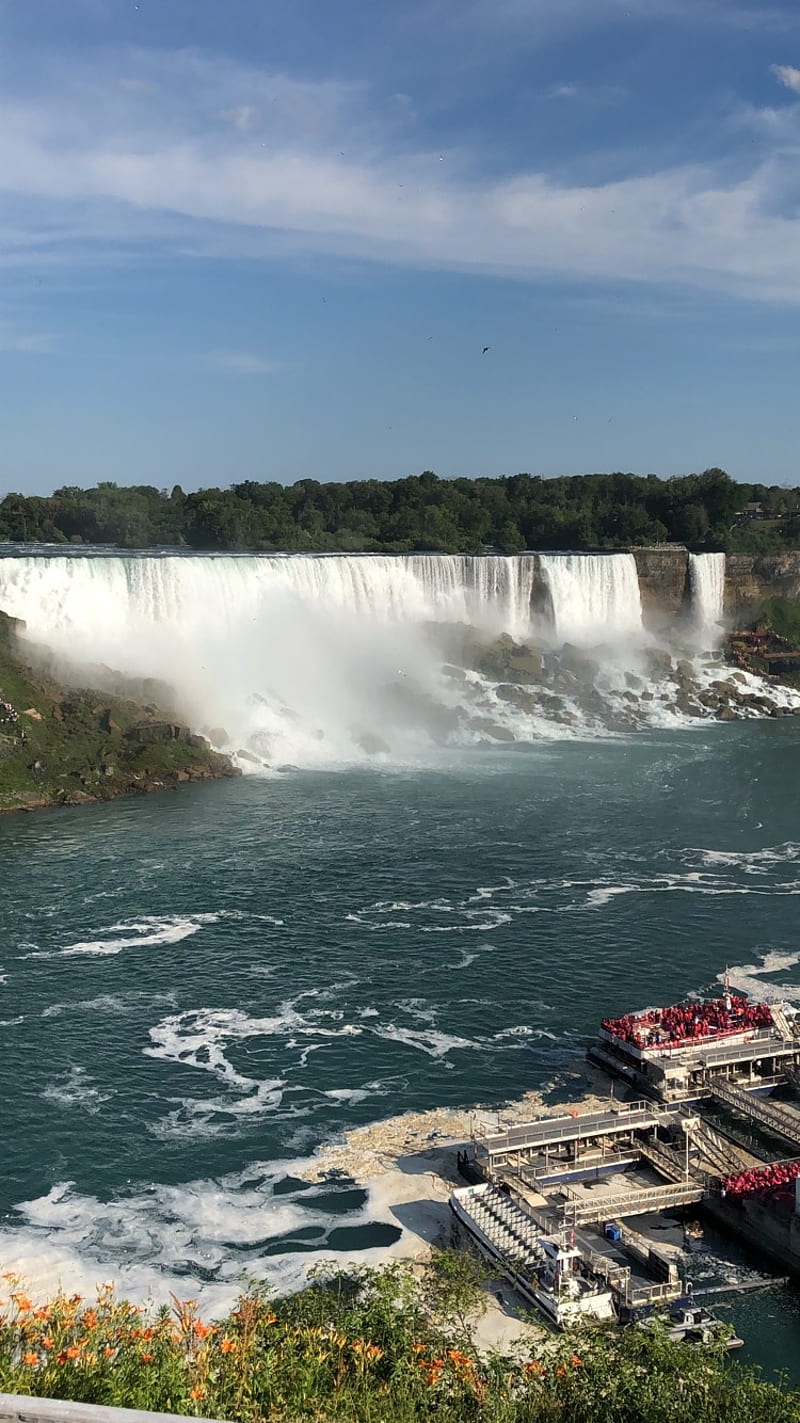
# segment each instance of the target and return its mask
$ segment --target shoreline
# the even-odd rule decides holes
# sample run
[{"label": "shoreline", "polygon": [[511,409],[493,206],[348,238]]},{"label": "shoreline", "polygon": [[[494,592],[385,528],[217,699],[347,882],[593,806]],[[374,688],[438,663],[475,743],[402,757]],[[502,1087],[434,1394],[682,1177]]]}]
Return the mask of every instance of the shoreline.
[{"label": "shoreline", "polygon": [[[475,1123],[483,1118],[493,1130],[520,1123],[540,1115],[559,1115],[567,1104],[578,1100],[589,1109],[600,1109],[608,1103],[611,1080],[579,1059],[581,1068],[559,1084],[560,1102],[549,1101],[552,1092],[532,1090],[498,1110],[433,1108],[419,1112],[409,1112],[345,1132],[344,1141],[321,1147],[299,1177],[311,1181],[350,1179],[365,1189],[374,1220],[399,1226],[402,1236],[386,1250],[387,1257],[425,1263],[436,1249],[451,1242],[454,1221],[448,1202],[452,1190],[465,1183],[457,1170],[456,1153],[470,1142]],[[532,1310],[502,1277],[488,1279],[485,1286],[486,1312],[473,1321],[475,1341],[482,1350],[503,1349],[549,1336],[552,1332],[542,1319],[531,1319]]]}]

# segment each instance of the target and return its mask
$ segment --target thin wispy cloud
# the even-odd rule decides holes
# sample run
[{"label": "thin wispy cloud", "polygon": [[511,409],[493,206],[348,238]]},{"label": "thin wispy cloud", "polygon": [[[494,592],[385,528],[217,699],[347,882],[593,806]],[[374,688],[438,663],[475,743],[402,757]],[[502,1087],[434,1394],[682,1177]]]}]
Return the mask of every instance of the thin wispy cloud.
[{"label": "thin wispy cloud", "polygon": [[125,91],[138,94],[151,92],[154,87],[151,81],[135,77],[122,77],[117,80],[118,86]]},{"label": "thin wispy cloud", "polygon": [[53,353],[56,347],[56,341],[54,335],[47,333],[25,331],[11,323],[0,321],[0,352],[28,355],[48,355]]},{"label": "thin wispy cloud", "polygon": [[783,86],[800,95],[800,68],[794,66],[773,64],[771,67],[771,72]]},{"label": "thin wispy cloud", "polygon": [[548,97],[554,99],[572,100],[591,104],[595,103],[600,104],[619,102],[627,96],[628,92],[624,87],[610,84],[595,84],[574,81],[554,84],[547,92]]},{"label": "thin wispy cloud", "polygon": [[251,105],[239,105],[222,111],[221,116],[224,121],[241,132],[247,132],[253,129],[258,123],[260,117],[257,109]]},{"label": "thin wispy cloud", "polygon": [[[771,144],[767,125],[761,149],[701,162],[658,165],[649,149],[625,177],[604,177],[598,158],[593,182],[570,182],[561,171],[525,166],[501,175],[477,148],[411,148],[365,85],[329,80],[316,83],[211,60],[194,52],[137,54],[137,72],[154,83],[154,96],[146,105],[96,74],[81,85],[71,64],[59,78],[52,66],[39,94],[0,99],[0,200],[8,227],[46,235],[50,248],[59,241],[56,214],[69,252],[80,241],[116,241],[224,256],[286,258],[313,253],[432,269],[455,269],[537,280],[555,277],[590,282],[678,283],[760,299],[800,302],[800,222],[794,201],[796,166],[785,128]],[[270,113],[268,137],[250,132],[250,109]],[[241,373],[265,374],[245,353]],[[119,74],[119,56],[109,56],[109,67]],[[240,121],[219,121],[225,112],[240,115]]]},{"label": "thin wispy cloud", "polygon": [[247,376],[261,376],[276,373],[284,368],[284,363],[268,360],[248,352],[230,349],[210,351],[207,355],[207,360],[216,366],[234,373]]},{"label": "thin wispy cloud", "polygon": [[782,34],[800,27],[800,19],[792,4],[749,3],[745,0],[465,0],[460,9],[469,17],[527,26],[531,35],[546,35],[555,31],[588,25],[596,29],[609,25],[665,21],[686,25],[741,29],[756,28]]}]

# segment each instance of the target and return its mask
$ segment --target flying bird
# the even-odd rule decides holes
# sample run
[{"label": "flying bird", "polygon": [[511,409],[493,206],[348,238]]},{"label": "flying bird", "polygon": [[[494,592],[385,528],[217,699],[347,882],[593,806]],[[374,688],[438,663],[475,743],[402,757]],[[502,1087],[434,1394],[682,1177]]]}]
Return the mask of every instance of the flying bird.
[{"label": "flying bird", "polygon": [[482,355],[484,355],[491,350],[491,346],[487,345],[485,345],[482,349]]}]

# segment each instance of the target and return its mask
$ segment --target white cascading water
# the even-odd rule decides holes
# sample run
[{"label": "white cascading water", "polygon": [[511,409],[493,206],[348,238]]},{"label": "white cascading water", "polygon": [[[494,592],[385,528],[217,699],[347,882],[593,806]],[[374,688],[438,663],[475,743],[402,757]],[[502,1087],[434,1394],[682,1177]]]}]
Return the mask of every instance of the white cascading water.
[{"label": "white cascading water", "polygon": [[585,646],[612,643],[642,632],[642,609],[636,562],[632,554],[588,555],[542,555],[539,560],[549,590],[557,640]]},{"label": "white cascading water", "polygon": [[430,623],[463,623],[523,638],[530,632],[532,595],[538,571],[536,556],[471,558],[438,556],[125,556],[75,555],[0,558],[0,609],[26,621],[29,635],[62,657],[84,665],[103,664],[131,676],[161,679],[178,689],[180,711],[196,726],[226,732],[215,740],[233,750],[246,746],[272,763],[347,760],[380,741],[411,752],[447,735],[446,721],[435,710],[456,689],[442,680],[441,659],[428,632]]},{"label": "white cascading water", "polygon": [[[644,631],[636,563],[632,555],[523,555],[518,557],[358,556],[119,555],[83,553],[0,556],[0,610],[25,621],[32,641],[52,650],[59,674],[114,691],[114,670],[137,680],[128,694],[153,702],[210,735],[215,745],[241,756],[242,766],[335,765],[382,753],[400,761],[428,759],[432,746],[489,744],[633,730],[642,725],[681,725],[693,717],[711,717],[731,692],[717,661],[695,656],[690,682],[677,670],[686,656]],[[711,651],[718,635],[724,591],[724,556],[698,555],[691,562],[694,650]],[[486,656],[476,652],[475,639],[441,632],[447,624],[468,624],[487,633]],[[494,643],[500,632],[536,645],[526,651]],[[750,678],[749,692],[774,699],[780,694]],[[174,694],[139,684],[149,678],[168,684]],[[800,705],[796,693],[780,692],[786,707]],[[465,651],[464,666],[442,661]],[[563,657],[564,643],[575,643],[577,650]],[[711,689],[711,703],[695,698]]]},{"label": "white cascading water", "polygon": [[713,645],[721,638],[724,609],[726,558],[724,553],[690,554],[689,567],[692,619],[698,635],[705,645]]}]

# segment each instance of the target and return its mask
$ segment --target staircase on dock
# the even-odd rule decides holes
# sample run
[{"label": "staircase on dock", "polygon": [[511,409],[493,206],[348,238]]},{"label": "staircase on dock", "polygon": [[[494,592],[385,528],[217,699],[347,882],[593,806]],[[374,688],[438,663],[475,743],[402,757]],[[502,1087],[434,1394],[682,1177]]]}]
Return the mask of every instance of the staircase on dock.
[{"label": "staircase on dock", "polygon": [[730,1140],[702,1118],[694,1117],[690,1135],[693,1142],[700,1150],[703,1156],[722,1176],[731,1175],[750,1169],[759,1164],[759,1160]]},{"label": "staircase on dock", "polygon": [[788,1041],[795,1037],[795,1031],[793,1025],[789,1022],[784,1009],[780,1003],[770,1004],[770,1010],[773,1022],[783,1040]]},{"label": "staircase on dock", "polygon": [[800,1151],[800,1114],[786,1107],[756,1096],[733,1084],[716,1077],[707,1079],[706,1088],[713,1100],[754,1121],[761,1127]]}]

